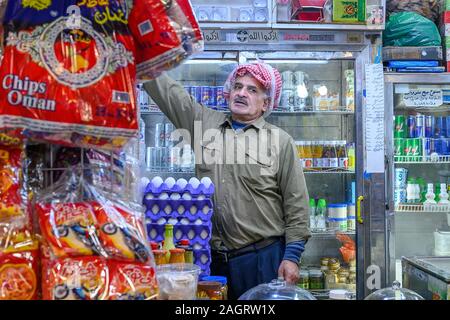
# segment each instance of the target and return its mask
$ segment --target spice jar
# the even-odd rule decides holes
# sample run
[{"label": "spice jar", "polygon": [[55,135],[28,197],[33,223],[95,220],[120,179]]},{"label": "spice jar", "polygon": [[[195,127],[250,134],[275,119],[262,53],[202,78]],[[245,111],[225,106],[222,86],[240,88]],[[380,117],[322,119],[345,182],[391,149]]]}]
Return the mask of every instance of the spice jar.
[{"label": "spice jar", "polygon": [[309,289],[309,272],[306,270],[300,270],[299,273],[299,280],[297,284],[297,286],[303,289]]},{"label": "spice jar", "polygon": [[223,300],[227,300],[228,296],[227,278],[223,276],[206,276],[201,279],[201,281],[219,282],[221,285],[221,289]]},{"label": "spice jar", "polygon": [[310,270],[309,271],[309,289],[314,290],[319,290],[324,289],[324,280],[322,271],[318,269],[312,269]]},{"label": "spice jar", "polygon": [[345,284],[347,283],[349,275],[349,271],[343,268],[339,269],[339,270],[337,274],[338,278],[338,283]]},{"label": "spice jar", "polygon": [[157,265],[167,264],[166,256],[167,252],[166,250],[152,250],[154,257],[156,266]]},{"label": "spice jar", "polygon": [[328,262],[328,269],[337,272],[340,268],[340,263],[338,259],[334,258],[330,258]]},{"label": "spice jar", "polygon": [[329,258],[322,258],[321,261],[321,269],[323,273],[324,271],[324,273],[328,270],[328,266]]},{"label": "spice jar", "polygon": [[224,300],[224,298],[222,290],[222,285],[220,282],[208,281],[200,281],[198,282],[197,291],[197,297],[201,299],[220,300]]},{"label": "spice jar", "polygon": [[185,260],[184,255],[185,251],[184,249],[176,248],[170,250],[170,258],[169,263],[185,263]]}]

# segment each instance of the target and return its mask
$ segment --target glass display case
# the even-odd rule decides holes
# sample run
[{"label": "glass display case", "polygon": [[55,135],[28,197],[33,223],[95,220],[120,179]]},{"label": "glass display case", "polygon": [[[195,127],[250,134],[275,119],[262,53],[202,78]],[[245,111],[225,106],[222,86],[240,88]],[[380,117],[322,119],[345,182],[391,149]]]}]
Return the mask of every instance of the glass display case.
[{"label": "glass display case", "polygon": [[389,267],[389,282],[406,278],[401,265],[402,257],[411,258],[419,256],[450,256],[450,204],[448,197],[450,182],[450,106],[450,77],[446,74],[415,74],[411,75],[399,74],[385,74],[386,106],[386,138],[386,151],[389,164],[387,172],[387,192],[388,197],[387,224]]},{"label": "glass display case", "polygon": [[[328,259],[337,262],[336,283],[326,284],[324,276],[321,280],[321,285],[314,287],[315,292],[325,289],[345,288],[356,291],[356,252],[344,259],[339,249],[344,245],[335,237],[338,233],[344,236],[356,245],[356,227],[357,169],[359,165],[357,159],[361,150],[358,146],[359,138],[356,134],[357,114],[361,109],[360,101],[355,98],[360,87],[357,80],[357,69],[361,67],[363,56],[355,52],[338,52],[330,53],[283,51],[225,51],[207,51],[177,68],[169,72],[170,76],[180,82],[193,97],[205,107],[228,113],[227,102],[222,100],[221,91],[228,75],[237,65],[261,59],[278,69],[282,76],[283,83],[281,103],[266,120],[284,130],[292,136],[296,142],[299,160],[298,165],[303,167],[311,201],[310,204],[312,237],[308,243],[302,259],[302,269],[312,271],[321,268],[321,261]],[[194,175],[193,166],[183,164],[186,153],[190,157],[189,145],[174,151],[178,154],[174,159],[173,147],[162,142],[167,134],[173,127],[141,89],[140,94],[142,101],[142,118],[145,123],[145,134],[147,150],[147,175],[150,179],[156,175],[167,177],[189,177]],[[337,276],[337,270],[341,269],[340,283]],[[181,160],[181,164],[173,162],[177,157]],[[161,134],[164,127],[166,134]]]}]

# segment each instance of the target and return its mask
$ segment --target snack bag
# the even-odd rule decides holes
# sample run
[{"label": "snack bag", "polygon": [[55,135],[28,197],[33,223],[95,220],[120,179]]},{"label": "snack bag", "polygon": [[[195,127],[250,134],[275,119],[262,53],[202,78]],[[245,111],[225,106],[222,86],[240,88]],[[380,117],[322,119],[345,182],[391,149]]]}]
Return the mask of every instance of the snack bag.
[{"label": "snack bag", "polygon": [[341,252],[343,259],[345,263],[348,263],[356,258],[356,246],[354,241],[347,235],[341,233],[337,233],[336,238],[344,245],[338,250]]},{"label": "snack bag", "polygon": [[95,214],[95,206],[91,203],[86,202],[84,203],[64,203],[46,204],[38,203],[36,207],[38,214],[41,231],[43,236],[48,243],[53,253],[57,257],[71,257],[87,255],[87,256],[97,254],[99,255],[103,253],[99,240],[98,233],[98,226]]},{"label": "snack bag", "polygon": [[112,261],[108,263],[110,267],[110,287],[109,296],[111,300],[149,300],[156,299],[158,295],[158,289],[154,267],[144,264],[132,264]]},{"label": "snack bag", "polygon": [[108,300],[109,270],[106,261],[102,257],[88,257],[66,258],[52,260],[47,264],[48,268],[45,273],[45,278],[43,278],[43,300]]},{"label": "snack bag", "polygon": [[97,205],[96,212],[99,228],[99,236],[102,246],[107,253],[108,257],[126,261],[147,263],[151,260],[151,255],[144,229],[143,217],[127,210],[126,208],[111,204],[105,205]]},{"label": "snack bag", "polygon": [[34,300],[38,298],[38,285],[39,281],[38,276],[38,263],[39,253],[37,241],[33,241],[29,246],[25,246],[20,251],[0,250],[0,300]]}]

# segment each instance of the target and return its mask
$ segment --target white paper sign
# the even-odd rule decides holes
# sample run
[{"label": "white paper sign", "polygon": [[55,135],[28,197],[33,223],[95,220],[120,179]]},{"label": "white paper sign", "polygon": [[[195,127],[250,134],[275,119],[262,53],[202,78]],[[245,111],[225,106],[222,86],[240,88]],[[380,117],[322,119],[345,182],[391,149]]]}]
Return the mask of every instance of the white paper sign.
[{"label": "white paper sign", "polygon": [[367,64],[365,69],[366,77],[366,98],[365,121],[366,166],[365,171],[368,173],[381,173],[385,171],[384,160],[384,144],[385,140],[384,111],[384,77],[382,64]]},{"label": "white paper sign", "polygon": [[409,92],[403,95],[403,101],[407,107],[440,107],[443,103],[443,94],[442,90],[438,89],[410,89]]}]

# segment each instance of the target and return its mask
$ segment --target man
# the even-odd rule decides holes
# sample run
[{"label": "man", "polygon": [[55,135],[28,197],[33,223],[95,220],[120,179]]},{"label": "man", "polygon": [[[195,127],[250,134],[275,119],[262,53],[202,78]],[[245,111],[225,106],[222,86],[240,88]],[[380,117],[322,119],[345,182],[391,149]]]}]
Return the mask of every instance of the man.
[{"label": "man", "polygon": [[236,299],[246,291],[262,283],[266,283],[281,276],[289,283],[295,284],[298,279],[300,258],[310,234],[308,226],[309,221],[308,196],[304,178],[293,139],[284,131],[268,123],[264,119],[279,102],[281,89],[281,76],[277,70],[262,62],[239,65],[229,76],[224,88],[224,94],[228,101],[231,115],[206,108],[199,104],[176,82],[164,75],[143,85],[145,89],[160,108],[174,125],[189,132],[196,156],[196,173],[198,177],[210,177],[215,185],[211,266],[212,274],[228,276],[229,299]]}]

